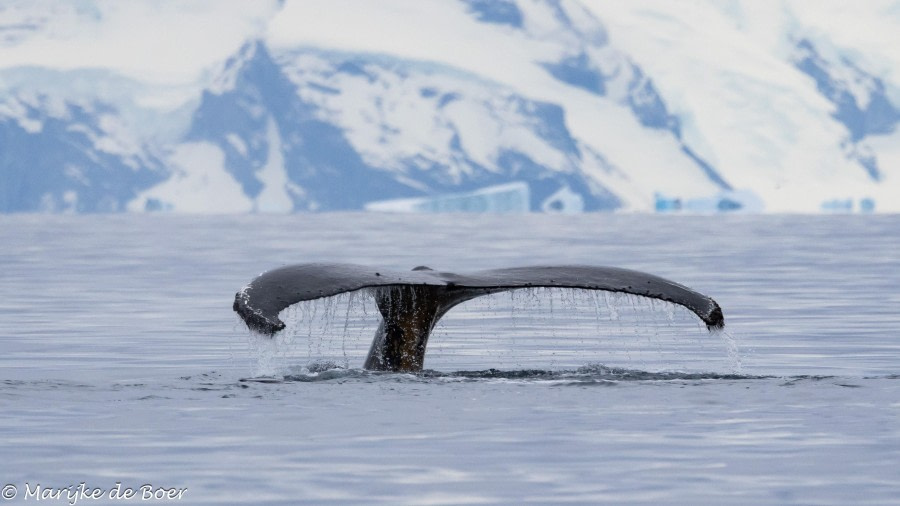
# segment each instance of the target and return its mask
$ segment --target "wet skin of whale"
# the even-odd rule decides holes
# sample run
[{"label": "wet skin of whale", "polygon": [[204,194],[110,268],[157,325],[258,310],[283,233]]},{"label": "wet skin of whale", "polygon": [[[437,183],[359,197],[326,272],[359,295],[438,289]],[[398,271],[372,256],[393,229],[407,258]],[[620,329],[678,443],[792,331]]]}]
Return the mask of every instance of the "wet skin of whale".
[{"label": "wet skin of whale", "polygon": [[721,309],[714,300],[687,287],[654,275],[627,269],[578,265],[521,267],[487,270],[466,274],[438,272],[426,267],[418,267],[408,272],[389,271],[351,264],[323,263],[306,263],[282,267],[262,274],[236,294],[233,307],[250,329],[270,336],[286,327],[278,317],[279,312],[293,304],[367,288],[372,290],[382,319],[363,367],[373,370],[414,372],[422,370],[428,338],[438,320],[454,306],[478,296],[522,288],[539,287],[573,288],[625,293],[662,300],[683,306],[698,316],[710,330],[724,327],[724,318]]}]

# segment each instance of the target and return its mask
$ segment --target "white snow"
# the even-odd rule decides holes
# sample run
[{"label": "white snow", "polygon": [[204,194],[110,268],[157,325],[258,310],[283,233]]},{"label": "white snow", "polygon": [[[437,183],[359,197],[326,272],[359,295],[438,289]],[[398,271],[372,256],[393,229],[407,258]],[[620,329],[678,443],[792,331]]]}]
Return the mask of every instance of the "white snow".
[{"label": "white snow", "polygon": [[265,213],[290,213],[293,209],[293,201],[288,193],[287,189],[290,183],[284,164],[284,157],[282,151],[282,141],[275,121],[270,117],[267,123],[266,135],[268,143],[268,151],[266,164],[256,173],[258,178],[263,184],[263,189],[256,198],[255,205],[255,211]]},{"label": "white snow", "polygon": [[164,84],[197,84],[205,70],[235,53],[244,42],[260,33],[277,6],[276,0],[262,0],[251,2],[236,0],[129,1],[93,0],[79,4],[60,2],[33,2],[29,8],[44,11],[43,22],[30,34],[26,34],[0,52],[0,68],[23,66],[39,66],[60,69],[94,68],[114,70],[123,75],[145,82]]},{"label": "white snow", "polygon": [[[827,72],[839,87],[849,93],[861,109],[868,107],[871,97],[871,92],[875,85],[871,77],[862,74],[853,66],[852,62],[846,61],[844,56],[827,41],[818,41],[815,50],[819,59],[822,60]],[[795,59],[800,59],[804,57],[815,57],[809,49],[799,47]]]},{"label": "white snow", "polygon": [[236,151],[243,157],[247,157],[248,150],[247,146],[243,139],[236,133],[233,132],[226,135],[226,140],[232,147]]},{"label": "white snow", "polygon": [[[447,147],[455,134],[469,158],[493,171],[500,152],[513,148],[553,171],[581,170],[617,194],[627,210],[650,210],[655,192],[687,199],[713,196],[721,190],[683,152],[671,132],[643,127],[624,103],[633,64],[640,66],[681,124],[683,141],[714,167],[737,191],[753,191],[765,201],[765,211],[817,212],[826,200],[876,198],[878,211],[899,211],[896,135],[869,138],[857,145],[848,145],[849,131],[832,117],[836,107],[817,91],[815,81],[794,66],[797,40],[809,39],[833,73],[864,108],[870,98],[873,82],[856,70],[881,78],[892,101],[900,105],[900,13],[896,0],[870,0],[861,5],[838,0],[698,1],[634,0],[623,2],[565,0],[559,4],[575,27],[565,26],[548,3],[526,0],[517,3],[523,14],[524,28],[478,22],[463,2],[439,0],[322,0],[245,2],[237,0],[35,2],[11,0],[0,6],[0,117],[11,117],[30,133],[41,133],[44,121],[28,113],[25,104],[38,104],[53,117],[64,116],[66,104],[98,100],[115,106],[118,118],[101,118],[101,134],[93,135],[95,149],[116,155],[137,156],[149,142],[184,155],[184,145],[177,147],[202,90],[229,84],[223,63],[249,41],[261,38],[281,60],[304,98],[321,106],[323,118],[339,125],[367,163],[386,169],[429,168],[434,160],[458,179],[473,168]],[[581,149],[582,160],[571,160],[534,133],[510,97],[557,104],[564,109],[566,125]],[[556,80],[541,64],[583,53],[609,78],[605,97]],[[290,186],[275,154],[270,154],[263,200],[237,199],[234,209],[285,210],[295,187]],[[330,53],[357,55],[377,62],[403,62],[403,69],[373,65],[375,81],[344,74],[327,75]],[[850,154],[869,151],[877,157],[883,178],[876,182]],[[462,97],[440,108],[418,95],[423,86]],[[169,189],[199,182],[196,170],[178,166]],[[217,184],[228,186],[217,154],[203,163]],[[241,153],[243,140],[230,135],[227,140]],[[312,83],[333,88],[337,94],[314,89]],[[196,209],[196,203],[182,202],[173,208]],[[186,149],[211,154],[212,147]],[[398,178],[415,179],[413,174],[398,174]]]},{"label": "white snow", "polygon": [[15,120],[20,127],[27,132],[33,134],[40,133],[43,128],[43,122],[30,116],[28,109],[25,103],[15,97],[11,97],[0,102],[0,118],[5,117]]},{"label": "white snow", "polygon": [[[849,135],[845,127],[831,117],[835,107],[817,92],[814,81],[793,66],[790,59],[795,41],[823,25],[806,26],[809,2],[732,2],[727,10],[720,1],[677,3],[654,0],[638,0],[627,2],[604,2],[592,0],[587,3],[610,29],[611,43],[631,55],[644,67],[674,112],[683,120],[685,139],[736,188],[753,190],[764,198],[767,211],[816,211],[822,202],[830,198],[859,197],[879,191],[862,166],[846,157],[842,146]],[[899,203],[879,203],[879,208],[900,210]],[[832,2],[831,16],[845,10]],[[896,39],[897,28],[884,32]],[[814,9],[829,10],[817,2]],[[843,23],[835,17],[830,25]],[[871,15],[870,9],[855,9]],[[844,43],[854,42],[845,35]]]},{"label": "white snow", "polygon": [[813,2],[794,0],[786,3],[785,9],[791,13],[803,34],[824,48],[829,48],[852,61],[869,72],[882,77],[888,87],[889,94],[894,105],[900,103],[900,51],[896,51],[900,44],[900,7],[895,0],[868,0],[864,3],[847,2],[839,0],[824,0]]},{"label": "white snow", "polygon": [[[381,54],[450,67],[489,82],[498,83],[529,99],[560,104],[565,108],[567,126],[575,138],[606,156],[611,164],[621,167],[628,173],[632,184],[645,188],[658,188],[670,193],[688,196],[708,195],[718,190],[699,168],[681,153],[680,146],[670,133],[643,128],[628,109],[619,102],[600,97],[556,80],[539,64],[558,60],[572,52],[572,48],[557,41],[529,37],[522,33],[479,23],[465,11],[465,4],[438,1],[397,2],[386,8],[382,3],[313,0],[287,4],[271,23],[267,39],[274,47],[285,49],[306,46],[353,53]],[[474,110],[460,111],[459,120],[480,126],[467,145],[487,159],[485,145],[494,134],[473,116]],[[554,21],[541,16],[542,28],[530,28],[532,32],[549,32]],[[621,66],[626,62],[625,58],[610,55],[609,60]],[[560,26],[554,25],[557,32],[564,32]],[[653,192],[645,190],[648,199]]]},{"label": "white snow", "polygon": [[148,202],[160,202],[163,210],[187,213],[205,214],[238,213],[253,211],[253,203],[244,193],[240,185],[224,168],[225,156],[219,147],[209,143],[198,142],[182,144],[176,147],[168,160],[176,170],[171,178],[143,192],[128,204],[128,210],[138,212],[147,210]]},{"label": "white snow", "polygon": [[868,137],[867,144],[874,152],[878,153],[879,168],[881,169],[882,179],[881,183],[870,191],[871,195],[876,201],[876,211],[897,211],[900,207],[900,128],[891,134],[887,135]]},{"label": "white snow", "polygon": [[[243,1],[237,0],[208,1],[204,0],[167,1],[137,0],[122,2],[114,0],[85,0],[77,2],[11,1],[0,4],[0,30],[6,25],[28,27],[16,30],[15,36],[0,40],[0,93],[10,95],[25,90],[63,102],[86,103],[96,101],[113,105],[134,137],[169,144],[178,141],[204,88],[211,84],[221,63],[237,52],[241,45],[263,33],[270,16],[279,8],[276,0]],[[31,132],[40,129],[40,123],[20,117],[20,123]],[[103,140],[102,148],[115,150],[123,147]]]},{"label": "white snow", "polygon": [[[470,78],[416,69],[400,74],[376,65],[367,65],[366,70],[375,78],[337,73],[321,59],[304,53],[299,55],[282,57],[287,67],[289,76],[300,88],[300,94],[306,100],[320,105],[326,113],[322,118],[340,125],[353,145],[370,165],[402,171],[405,163],[415,165],[423,156],[445,165],[454,180],[460,180],[463,174],[471,172],[472,167],[450,148],[452,138],[457,134],[462,149],[470,160],[490,170],[497,170],[497,159],[504,150],[516,150],[548,169],[560,171],[574,171],[571,161],[559,151],[537,136],[524,111],[520,111],[521,102],[509,95],[510,91]],[[420,92],[424,89],[432,90],[433,96],[423,97]],[[341,90],[338,94],[322,91],[322,87]],[[446,96],[457,97],[440,104]]]}]

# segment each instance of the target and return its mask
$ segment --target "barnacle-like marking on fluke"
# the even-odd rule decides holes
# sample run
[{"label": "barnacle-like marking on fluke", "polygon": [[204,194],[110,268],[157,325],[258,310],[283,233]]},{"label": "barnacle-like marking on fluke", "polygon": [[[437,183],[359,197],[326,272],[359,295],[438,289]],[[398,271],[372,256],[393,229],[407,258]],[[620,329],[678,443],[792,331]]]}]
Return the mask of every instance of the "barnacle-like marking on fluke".
[{"label": "barnacle-like marking on fluke", "polygon": [[233,307],[250,329],[270,336],[286,327],[278,317],[279,312],[296,303],[367,288],[372,289],[382,319],[364,365],[366,369],[389,371],[419,371],[423,369],[425,351],[430,334],[438,320],[455,305],[479,296],[517,289],[541,287],[598,290],[631,294],[665,301],[683,306],[698,316],[712,330],[724,327],[724,317],[720,307],[713,299],[672,281],[650,274],[622,268],[575,265],[518,267],[478,271],[467,275],[436,271],[421,265],[408,272],[392,272],[351,264],[323,263],[307,263],[282,267],[264,273],[236,293]]}]

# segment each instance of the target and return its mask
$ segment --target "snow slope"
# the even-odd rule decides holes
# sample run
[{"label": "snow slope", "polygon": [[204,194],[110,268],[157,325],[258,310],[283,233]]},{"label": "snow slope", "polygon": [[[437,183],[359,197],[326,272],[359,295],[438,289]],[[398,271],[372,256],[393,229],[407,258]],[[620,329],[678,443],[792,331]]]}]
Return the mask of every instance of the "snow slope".
[{"label": "snow slope", "polygon": [[[765,198],[768,210],[808,210],[830,198],[874,198],[883,209],[898,210],[900,193],[900,168],[879,136],[895,131],[898,121],[900,58],[894,48],[900,45],[900,5],[896,2],[872,2],[850,8],[846,2],[694,2],[687,4],[642,0],[630,2],[587,2],[592,11],[606,21],[612,36],[655,77],[660,91],[682,122],[686,138],[736,187],[752,189]],[[885,115],[884,127],[867,132],[867,125],[876,121],[864,112],[875,99],[881,101],[870,116]]]},{"label": "snow slope", "polygon": [[[215,213],[358,209],[445,209],[445,202],[474,210],[498,188],[517,188],[516,211],[524,195],[531,210],[553,212],[597,211],[900,211],[900,52],[900,2],[876,0],[852,7],[837,1],[809,3],[800,0],[667,2],[662,0],[604,2],[597,0],[362,0],[127,2],[88,0],[71,3],[12,1],[0,5],[0,211],[162,211]],[[483,208],[503,210],[502,198]]]}]

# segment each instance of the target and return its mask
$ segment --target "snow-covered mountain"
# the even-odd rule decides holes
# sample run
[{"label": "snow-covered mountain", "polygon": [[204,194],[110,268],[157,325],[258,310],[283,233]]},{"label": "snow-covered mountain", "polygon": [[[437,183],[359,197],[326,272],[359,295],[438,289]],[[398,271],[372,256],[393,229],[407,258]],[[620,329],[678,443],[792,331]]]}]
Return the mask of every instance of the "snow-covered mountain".
[{"label": "snow-covered mountain", "polygon": [[0,4],[0,212],[65,211],[285,212],[315,210],[661,211],[900,212],[900,54],[900,2],[873,1],[849,9],[844,2],[748,1],[434,0],[356,0],[124,2],[88,0],[73,3],[13,1]]}]

